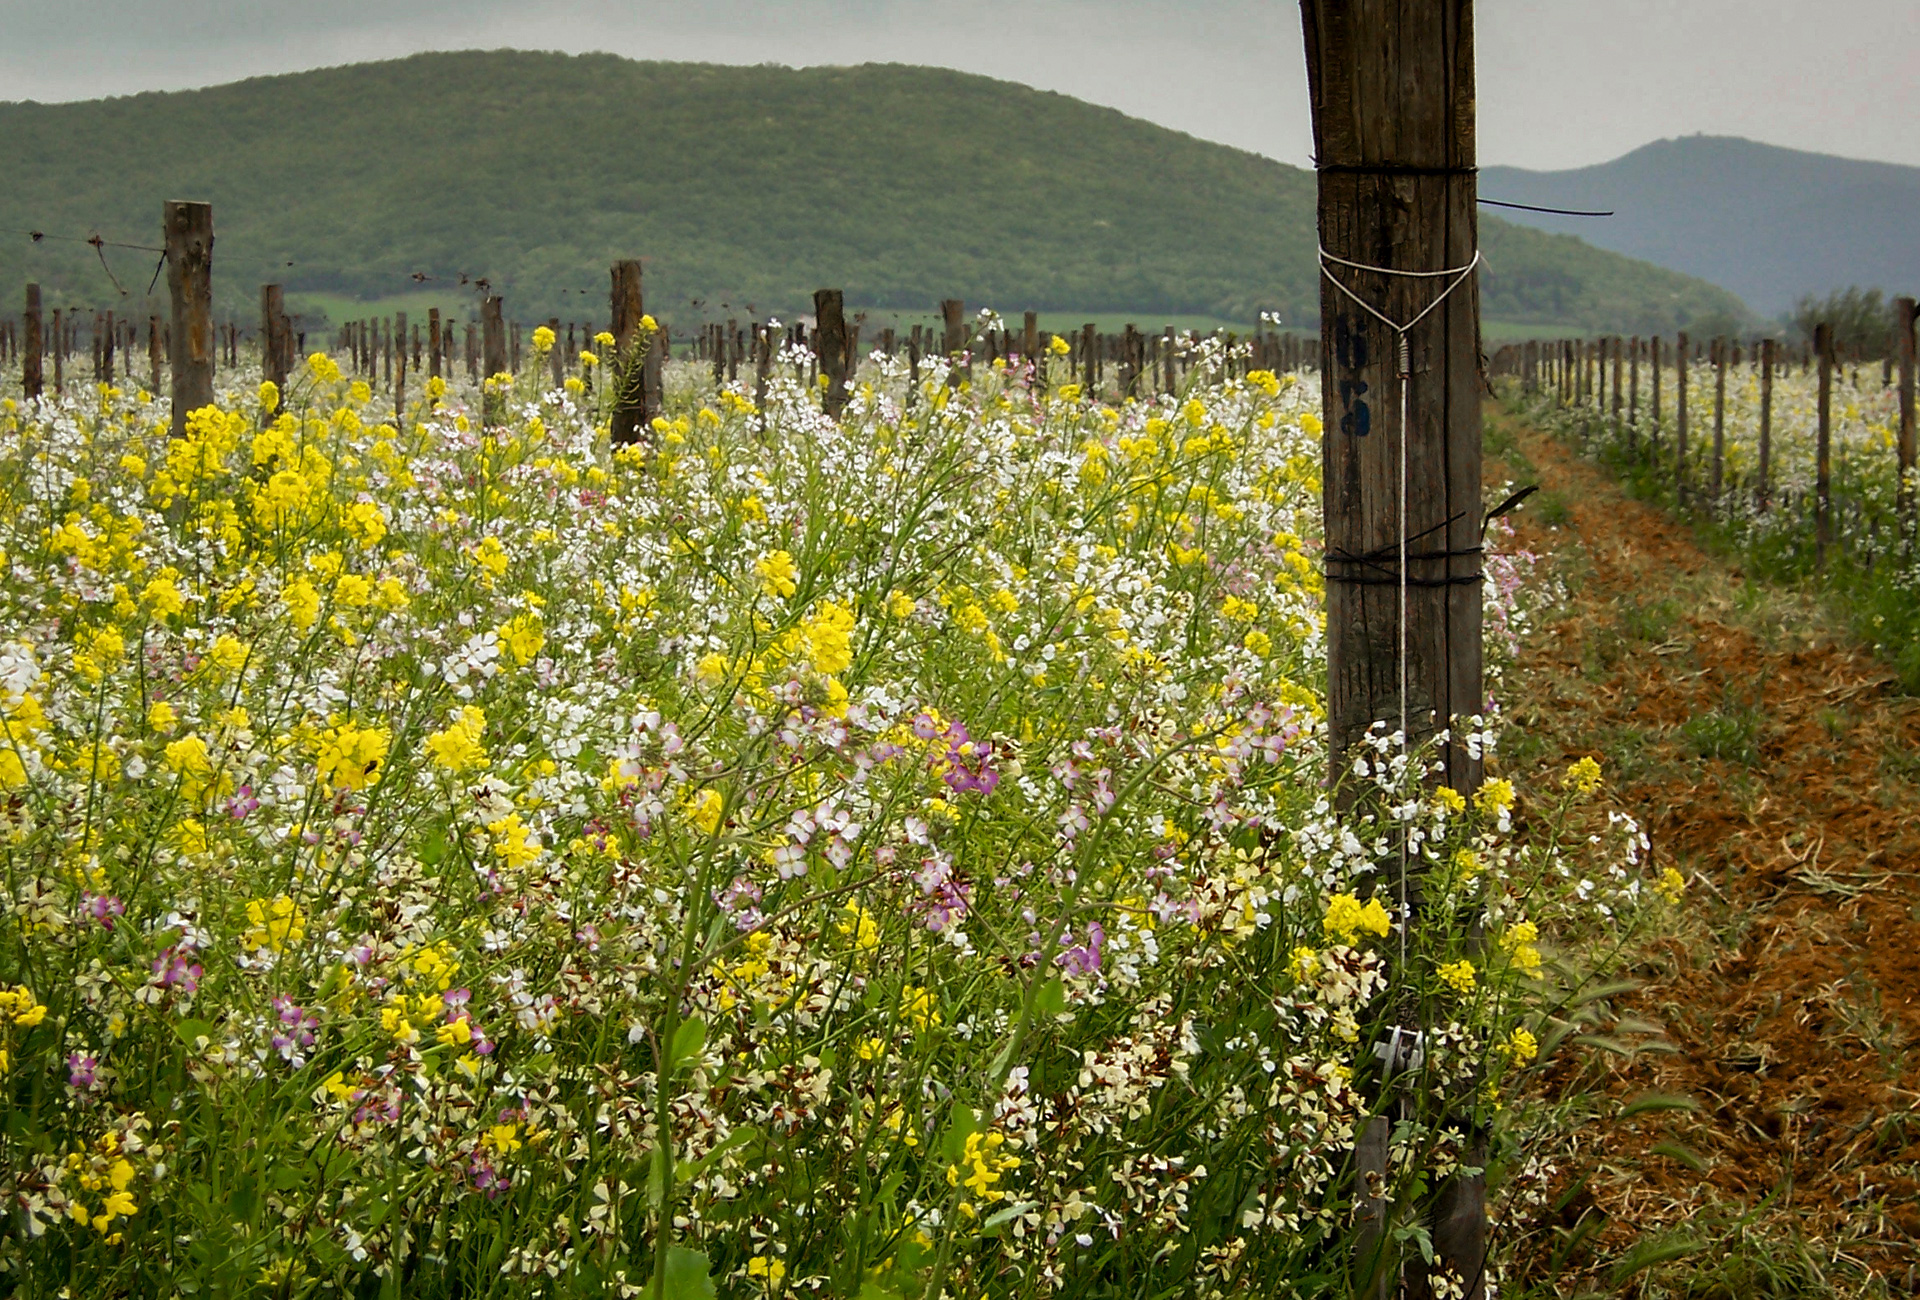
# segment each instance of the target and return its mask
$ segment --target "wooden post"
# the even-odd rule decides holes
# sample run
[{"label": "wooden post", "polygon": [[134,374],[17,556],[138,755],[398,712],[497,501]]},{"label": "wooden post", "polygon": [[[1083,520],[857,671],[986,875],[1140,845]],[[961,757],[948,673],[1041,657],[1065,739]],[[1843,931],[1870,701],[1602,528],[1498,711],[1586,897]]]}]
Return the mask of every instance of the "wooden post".
[{"label": "wooden post", "polygon": [[395,327],[397,354],[395,361],[395,374],[393,396],[396,423],[404,422],[406,378],[409,358],[407,316],[403,311],[395,315]]},{"label": "wooden post", "polygon": [[1612,364],[1611,418],[1616,434],[1621,426],[1624,407],[1623,386],[1624,359],[1622,354],[1623,350],[1623,340],[1616,336],[1610,340]]},{"label": "wooden post", "polygon": [[[767,388],[771,373],[774,345],[772,329],[765,325],[756,322],[752,327],[755,341],[754,363],[755,367],[755,385],[754,402],[757,410],[764,411]],[[917,345],[913,356],[915,388],[917,386]],[[908,394],[909,406],[913,399],[914,393],[911,388]]]},{"label": "wooden post", "polygon": [[42,308],[40,287],[36,282],[25,285],[24,319],[24,350],[22,358],[22,394],[28,401],[41,397],[44,389],[42,358]]},{"label": "wooden post", "polygon": [[1816,451],[1816,567],[1824,569],[1831,538],[1830,504],[1831,398],[1832,376],[1835,358],[1831,324],[1822,322],[1816,325],[1814,345],[1818,360],[1817,438]]},{"label": "wooden post", "polygon": [[283,287],[278,284],[263,284],[261,288],[261,360],[263,381],[274,383],[280,398],[273,410],[262,412],[263,419],[271,421],[283,408],[288,378],[286,360],[289,351],[281,345],[286,328]]},{"label": "wooden post", "polygon": [[1897,358],[1899,421],[1897,450],[1899,478],[1898,498],[1903,538],[1911,538],[1913,529],[1915,486],[1913,480],[1916,464],[1916,301],[1913,297],[1900,297],[1894,303],[1895,332],[1894,349]]},{"label": "wooden post", "polygon": [[1764,513],[1768,508],[1770,491],[1771,429],[1772,398],[1775,356],[1775,341],[1769,337],[1759,343],[1760,373],[1758,451],[1756,498],[1757,508]]},{"label": "wooden post", "polygon": [[163,229],[172,317],[170,338],[171,394],[171,436],[184,437],[189,412],[213,404],[214,352],[215,345],[211,287],[211,260],[214,240],[211,203],[169,200],[163,206]]},{"label": "wooden post", "polygon": [[53,313],[52,351],[54,367],[54,378],[56,393],[64,392],[64,358],[66,347],[66,327],[63,317],[63,309],[56,308]]},{"label": "wooden post", "polygon": [[1024,312],[1022,339],[1022,359],[1031,367],[1038,367],[1040,360],[1040,345],[1036,311],[1029,310]]},{"label": "wooden post", "polygon": [[1679,332],[1676,339],[1676,489],[1678,503],[1683,507],[1687,501],[1687,461],[1689,426],[1689,396],[1688,367],[1690,355],[1690,346],[1687,333]]},{"label": "wooden post", "polygon": [[[1346,752],[1377,719],[1396,727],[1402,715],[1415,743],[1484,710],[1479,537],[1482,525],[1477,283],[1471,272],[1436,306],[1451,281],[1333,266],[1348,290],[1391,319],[1406,321],[1431,306],[1402,353],[1397,336],[1322,276],[1320,287],[1325,534],[1329,568],[1326,603],[1329,738],[1338,772]],[[1370,267],[1425,273],[1472,265],[1477,247],[1473,0],[1301,0],[1318,174],[1318,239],[1330,255]],[[1408,1296],[1431,1297],[1441,1272],[1452,1276],[1447,1293],[1469,1300],[1485,1296],[1485,1175],[1455,1175],[1433,1190],[1426,1211],[1435,1259],[1430,1272],[1415,1254],[1406,1259]],[[1384,1295],[1397,1247],[1385,1236],[1384,1206],[1374,1205],[1359,1257],[1361,1294]],[[1476,788],[1482,773],[1458,726],[1444,753],[1446,783],[1463,793]],[[1464,1165],[1485,1167],[1485,1135],[1469,1134],[1460,1153]],[[1404,583],[1368,581],[1400,564],[1398,552],[1411,538]],[[1362,1132],[1361,1145],[1384,1135],[1385,1115]]]},{"label": "wooden post", "polygon": [[551,384],[556,390],[563,386],[565,377],[563,355],[560,341],[559,328],[560,322],[558,317],[548,319],[547,328],[554,337],[549,349],[549,363]]},{"label": "wooden post", "polygon": [[1723,475],[1726,378],[1730,344],[1725,338],[1716,338],[1710,347],[1715,373],[1714,425],[1712,457],[1709,486],[1710,508],[1716,509],[1720,497]]},{"label": "wooden post", "polygon": [[[490,292],[482,300],[482,355],[483,383],[493,385],[495,377],[508,373],[506,332],[500,297]],[[505,393],[489,389],[483,396],[483,423],[491,427],[504,421],[506,407]]]},{"label": "wooden post", "polygon": [[622,259],[610,268],[611,331],[615,339],[612,385],[613,407],[611,422],[611,440],[617,445],[635,444],[650,425],[653,413],[647,409],[647,387],[644,358],[635,349],[651,349],[652,340],[642,337],[641,322],[644,315],[642,265],[637,259]]},{"label": "wooden post", "polygon": [[850,346],[847,324],[844,317],[842,291],[838,289],[818,289],[813,297],[816,324],[812,342],[821,373],[827,380],[822,407],[828,416],[837,418],[844,407],[847,395],[848,356]]},{"label": "wooden post", "polygon": [[1084,395],[1090,399],[1096,394],[1098,381],[1098,362],[1097,358],[1099,341],[1095,323],[1089,322],[1082,326],[1081,355],[1084,371]]},{"label": "wooden post", "polygon": [[442,373],[442,349],[440,315],[439,308],[429,308],[428,316],[429,342],[428,353],[429,377],[440,377]]}]

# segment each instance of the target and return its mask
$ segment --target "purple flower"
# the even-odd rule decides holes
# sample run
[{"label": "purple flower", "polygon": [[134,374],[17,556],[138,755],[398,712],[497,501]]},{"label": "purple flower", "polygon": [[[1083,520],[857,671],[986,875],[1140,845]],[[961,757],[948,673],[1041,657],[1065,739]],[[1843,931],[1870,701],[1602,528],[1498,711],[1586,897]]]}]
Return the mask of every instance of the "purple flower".
[{"label": "purple flower", "polygon": [[191,960],[198,952],[192,945],[182,943],[164,951],[151,965],[156,984],[164,988],[176,988],[185,995],[195,993],[203,973],[203,966]]},{"label": "purple flower", "polygon": [[1098,922],[1088,924],[1086,941],[1062,951],[1055,959],[1067,975],[1084,976],[1098,973],[1102,963],[1102,949],[1104,942],[1104,929]]},{"label": "purple flower", "polygon": [[117,896],[103,896],[87,894],[82,907],[86,913],[108,930],[114,929],[114,918],[124,915],[124,905]]},{"label": "purple flower", "polygon": [[225,811],[235,820],[243,820],[260,806],[259,800],[253,797],[251,785],[242,785],[233,798],[228,801]]},{"label": "purple flower", "polygon": [[281,995],[274,998],[272,1004],[277,1013],[281,1028],[271,1036],[270,1041],[273,1048],[283,1059],[297,1066],[305,1063],[305,1050],[313,1048],[316,1040],[313,1031],[319,1024],[318,1018],[295,1003],[288,997]]},{"label": "purple flower", "polygon": [[96,1087],[98,1061],[94,1056],[78,1052],[74,1052],[68,1056],[69,1085],[78,1091],[89,1092]]}]

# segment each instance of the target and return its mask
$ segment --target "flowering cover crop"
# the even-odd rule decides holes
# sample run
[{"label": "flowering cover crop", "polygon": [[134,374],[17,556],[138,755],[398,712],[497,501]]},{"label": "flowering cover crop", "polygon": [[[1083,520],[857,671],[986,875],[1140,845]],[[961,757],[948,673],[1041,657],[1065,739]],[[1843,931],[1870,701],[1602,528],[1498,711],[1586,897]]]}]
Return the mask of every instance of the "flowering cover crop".
[{"label": "flowering cover crop", "polygon": [[[21,1294],[128,1295],[1207,1295],[1335,1285],[1349,1213],[1343,1178],[1382,1027],[1415,1002],[1429,1031],[1414,1085],[1497,1130],[1501,1079],[1543,1050],[1546,929],[1611,916],[1640,893],[1631,823],[1602,825],[1612,867],[1587,880],[1553,851],[1509,842],[1513,787],[1434,791],[1381,736],[1355,768],[1374,797],[1337,819],[1326,796],[1320,700],[1317,393],[1289,376],[1230,377],[1214,352],[1181,396],[1116,408],[994,368],[952,387],[938,365],[917,393],[879,364],[836,423],[803,384],[776,378],[764,407],[679,372],[648,444],[609,452],[601,403],[583,382],[489,381],[504,421],[482,430],[439,381],[397,422],[317,354],[282,394],[228,392],[171,442],[160,403],[101,388],[0,416],[0,823],[8,913],[0,947],[0,1284]],[[1424,872],[1422,924],[1404,969],[1395,951],[1394,826]],[[1465,1139],[1404,1125],[1395,1170],[1450,1167]],[[1600,780],[1580,768],[1542,806],[1575,808]]]},{"label": "flowering cover crop", "polygon": [[[1857,634],[1897,667],[1910,689],[1920,689],[1920,567],[1915,561],[1912,518],[1902,519],[1898,447],[1898,387],[1885,383],[1878,363],[1834,365],[1830,398],[1829,556],[1820,554],[1818,518],[1818,371],[1796,365],[1785,366],[1773,376],[1767,491],[1759,490],[1760,378],[1754,365],[1729,366],[1724,404],[1723,493],[1716,501],[1709,492],[1716,379],[1711,363],[1699,362],[1689,367],[1688,501],[1762,574],[1795,580],[1815,575],[1849,607]],[[1643,392],[1638,424],[1623,419],[1619,425],[1592,406],[1562,406],[1551,392],[1532,395],[1531,413],[1605,443],[1608,455],[1640,480],[1644,489],[1671,500],[1675,495],[1675,367],[1665,366],[1661,376],[1667,396],[1657,429]]]}]

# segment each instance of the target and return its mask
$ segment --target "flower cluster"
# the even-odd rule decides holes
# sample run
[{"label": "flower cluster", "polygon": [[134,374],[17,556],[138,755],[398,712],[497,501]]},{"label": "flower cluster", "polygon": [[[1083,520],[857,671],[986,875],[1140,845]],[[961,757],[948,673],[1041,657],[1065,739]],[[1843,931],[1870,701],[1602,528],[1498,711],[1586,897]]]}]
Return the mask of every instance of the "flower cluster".
[{"label": "flower cluster", "polygon": [[[1495,781],[1470,804],[1383,735],[1358,764],[1381,798],[1335,809],[1323,758],[1318,389],[1199,344],[1184,392],[1108,405],[1042,367],[866,364],[839,419],[827,418],[796,354],[780,357],[764,399],[669,366],[666,411],[637,446],[609,447],[607,393],[529,374],[428,390],[400,417],[318,355],[268,404],[250,388],[194,413],[179,440],[149,394],[94,388],[0,414],[0,829],[8,870],[0,1001],[0,1195],[28,1229],[0,1240],[0,1271],[106,1295],[130,1269],[182,1293],[403,1289],[409,1294],[633,1294],[646,1281],[873,1296],[1087,1294],[1109,1288],[1218,1294],[1325,1266],[1348,1220],[1341,1175],[1356,1127],[1384,1102],[1376,1046],[1411,997],[1428,1007],[1427,1086],[1491,1114],[1498,1079],[1535,1059],[1553,927],[1620,913],[1640,892],[1630,853],[1608,875],[1509,835],[1522,793]],[[1417,928],[1389,883],[1409,853],[1426,876]],[[1598,780],[1583,768],[1553,798],[1585,800]]]}]

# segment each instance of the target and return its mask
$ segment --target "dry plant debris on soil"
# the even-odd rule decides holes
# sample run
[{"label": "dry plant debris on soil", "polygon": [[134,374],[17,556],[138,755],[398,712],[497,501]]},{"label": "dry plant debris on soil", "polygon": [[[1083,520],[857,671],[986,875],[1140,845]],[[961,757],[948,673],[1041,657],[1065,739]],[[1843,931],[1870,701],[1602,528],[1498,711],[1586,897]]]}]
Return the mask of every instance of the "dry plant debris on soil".
[{"label": "dry plant debris on soil", "polygon": [[[1887,670],[1825,629],[1816,604],[1753,582],[1700,548],[1683,522],[1634,499],[1569,447],[1500,413],[1489,446],[1510,449],[1493,473],[1544,482],[1543,500],[1516,520],[1522,543],[1551,558],[1570,585],[1567,603],[1538,629],[1508,685],[1507,709],[1525,748],[1508,761],[1560,766],[1586,753],[1603,760],[1615,797],[1650,830],[1656,861],[1681,869],[1690,885],[1679,922],[1639,956],[1639,991],[1616,1006],[1637,1048],[1563,1067],[1552,1087],[1593,1090],[1605,1116],[1648,1093],[1693,1098],[1698,1108],[1649,1110],[1577,1139],[1562,1220],[1598,1232],[1560,1268],[1623,1284],[1667,1294],[1903,1294],[1913,1291],[1920,1230],[1920,896],[1914,870],[1920,854],[1920,702],[1895,693]],[[1635,1245],[1692,1238],[1691,1254],[1626,1282],[1617,1261]],[[1746,1283],[1717,1271],[1741,1250],[1756,1255]],[[1802,1263],[1795,1279],[1770,1271],[1788,1253]]]}]

